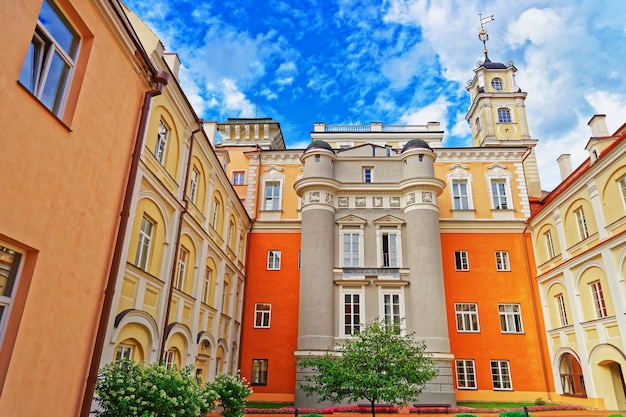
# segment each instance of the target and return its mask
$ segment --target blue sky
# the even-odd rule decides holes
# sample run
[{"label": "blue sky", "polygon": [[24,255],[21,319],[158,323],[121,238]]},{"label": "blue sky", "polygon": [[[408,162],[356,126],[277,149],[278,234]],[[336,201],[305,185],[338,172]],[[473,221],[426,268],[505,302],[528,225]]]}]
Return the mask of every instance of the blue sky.
[{"label": "blue sky", "polygon": [[206,120],[224,121],[229,117],[271,117],[280,123],[289,148],[306,147],[314,121],[330,124],[368,124],[374,120],[389,124],[422,124],[438,120],[445,130],[444,146],[470,146],[469,127],[464,117],[470,102],[465,87],[482,55],[482,44],[478,41],[479,11],[496,19],[486,25],[490,36],[488,44],[490,60],[505,63],[512,60],[518,70],[516,82],[528,95],[526,103],[531,136],[539,140],[537,151],[543,189],[550,190],[559,182],[557,156],[571,152],[574,167],[586,158],[584,147],[591,133],[587,123],[595,113],[606,114],[610,133],[626,122],[626,1],[620,0],[490,0],[288,0],[124,0],[125,4],[152,28],[169,52],[177,52],[182,62],[181,83],[198,115]]}]

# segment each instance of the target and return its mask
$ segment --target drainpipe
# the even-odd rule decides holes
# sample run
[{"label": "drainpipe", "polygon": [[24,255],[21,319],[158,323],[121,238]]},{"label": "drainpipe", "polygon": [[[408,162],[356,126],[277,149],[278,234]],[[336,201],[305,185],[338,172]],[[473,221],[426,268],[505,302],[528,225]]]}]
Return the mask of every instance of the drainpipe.
[{"label": "drainpipe", "polygon": [[80,413],[80,417],[89,417],[100,363],[111,309],[116,285],[118,272],[121,260],[124,241],[126,234],[131,205],[140,159],[143,142],[149,117],[152,98],[161,94],[169,79],[169,73],[162,71],[158,71],[153,79],[156,84],[156,89],[145,92],[140,121],[135,141],[127,183],[120,215],[120,220],[109,273],[105,290],[101,313],[97,328],[95,342]]},{"label": "drainpipe", "polygon": [[196,134],[204,130],[203,127],[204,122],[201,118],[197,120],[199,127],[191,133],[189,151],[186,164],[186,170],[184,178],[183,193],[182,197],[183,201],[183,208],[179,216],[179,221],[177,229],[175,245],[174,244],[175,251],[175,255],[172,267],[168,289],[168,295],[166,303],[166,307],[162,329],[163,333],[162,334],[159,355],[159,360],[161,363],[164,359],[165,351],[165,346],[167,337],[169,322],[169,317],[173,295],[174,286],[177,270],[177,264],[179,253],[179,248],[183,221],[184,215],[188,212],[189,202],[187,195],[187,186],[189,178],[191,166],[191,163]]}]

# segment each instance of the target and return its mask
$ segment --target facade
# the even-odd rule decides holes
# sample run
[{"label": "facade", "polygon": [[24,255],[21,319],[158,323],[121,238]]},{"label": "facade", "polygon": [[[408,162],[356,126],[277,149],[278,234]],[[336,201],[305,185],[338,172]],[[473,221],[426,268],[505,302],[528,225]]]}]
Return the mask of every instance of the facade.
[{"label": "facade", "polygon": [[626,395],[624,390],[625,348],[626,325],[624,318],[626,311],[624,284],[626,273],[626,124],[613,134],[609,134],[603,115],[595,115],[589,123],[592,135],[587,144],[589,158],[572,172],[569,155],[562,155],[559,160],[563,182],[542,200],[542,205],[528,223],[533,236],[541,311],[544,317],[551,370],[558,400],[614,409],[626,409]]},{"label": "facade", "polygon": [[0,408],[2,416],[59,416],[78,415],[92,402],[89,384],[95,381],[99,321],[112,289],[110,272],[121,247],[117,242],[124,229],[124,195],[134,161],[132,156],[142,115],[142,100],[157,94],[165,81],[151,65],[123,14],[119,2],[106,0],[46,0],[23,2],[3,0],[0,31],[9,42],[4,45],[0,77],[3,104],[0,118],[5,131],[1,139],[0,174],[3,183],[0,210]]}]

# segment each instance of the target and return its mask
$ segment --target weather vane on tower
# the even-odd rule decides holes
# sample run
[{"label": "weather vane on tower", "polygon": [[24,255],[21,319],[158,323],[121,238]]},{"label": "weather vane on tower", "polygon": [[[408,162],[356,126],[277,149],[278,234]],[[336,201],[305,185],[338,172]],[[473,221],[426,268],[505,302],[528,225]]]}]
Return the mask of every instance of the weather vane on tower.
[{"label": "weather vane on tower", "polygon": [[488,51],[486,47],[486,42],[489,38],[487,30],[484,28],[484,24],[488,23],[494,20],[494,15],[490,15],[483,18],[483,14],[480,11],[478,14],[480,18],[480,28],[478,32],[478,37],[480,41],[482,41],[484,47],[485,63],[490,61],[488,57]]}]

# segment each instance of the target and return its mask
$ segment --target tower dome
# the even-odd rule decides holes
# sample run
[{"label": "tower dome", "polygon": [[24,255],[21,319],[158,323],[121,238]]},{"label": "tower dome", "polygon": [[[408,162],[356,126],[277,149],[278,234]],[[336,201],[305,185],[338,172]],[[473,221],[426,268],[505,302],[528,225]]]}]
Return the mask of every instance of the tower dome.
[{"label": "tower dome", "polygon": [[404,152],[410,149],[415,148],[423,148],[432,151],[432,149],[426,141],[421,139],[412,139],[405,144],[402,150],[402,152]]},{"label": "tower dome", "polygon": [[332,151],[332,149],[331,145],[326,142],[322,140],[314,140],[307,146],[306,151],[307,151],[311,149],[319,148],[324,149],[331,151]]}]

